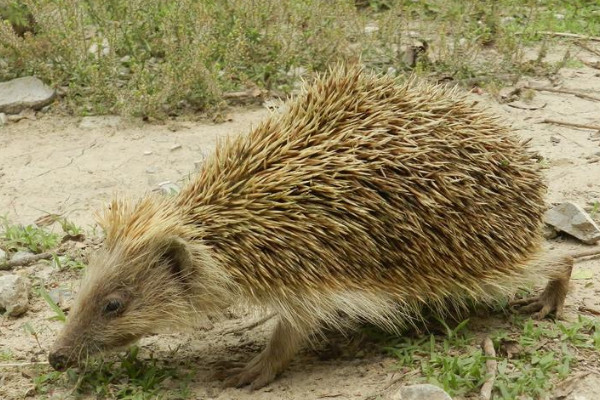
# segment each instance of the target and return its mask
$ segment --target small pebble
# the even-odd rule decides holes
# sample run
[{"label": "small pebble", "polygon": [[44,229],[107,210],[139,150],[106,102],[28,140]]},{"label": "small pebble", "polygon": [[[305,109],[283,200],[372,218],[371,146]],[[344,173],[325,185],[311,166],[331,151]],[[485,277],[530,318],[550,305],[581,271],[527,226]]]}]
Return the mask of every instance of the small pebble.
[{"label": "small pebble", "polygon": [[182,145],[180,144],[175,144],[177,145],[173,145],[170,149],[170,151],[174,151],[182,148]]},{"label": "small pebble", "polygon": [[143,154],[147,156],[153,154],[153,152],[151,151],[144,151],[144,152]]}]

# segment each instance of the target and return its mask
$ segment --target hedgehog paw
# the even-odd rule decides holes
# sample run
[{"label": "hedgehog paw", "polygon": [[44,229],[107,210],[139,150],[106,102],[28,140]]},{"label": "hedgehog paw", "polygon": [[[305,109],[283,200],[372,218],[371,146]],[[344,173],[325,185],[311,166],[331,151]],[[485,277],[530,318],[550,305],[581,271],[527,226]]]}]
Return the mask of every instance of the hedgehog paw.
[{"label": "hedgehog paw", "polygon": [[260,354],[243,367],[235,367],[224,371],[228,377],[225,378],[223,385],[226,387],[240,387],[250,385],[250,389],[253,390],[260,389],[273,381],[277,374],[268,361],[267,363]]},{"label": "hedgehog paw", "polygon": [[562,306],[557,305],[554,301],[549,301],[541,295],[536,297],[521,299],[510,303],[510,306],[517,309],[519,313],[527,314],[531,314],[533,319],[542,319],[548,316],[553,312],[555,313],[556,317],[560,319],[562,315]]},{"label": "hedgehog paw", "polygon": [[566,294],[566,290],[559,290],[558,286],[562,286],[562,282],[551,281],[540,296],[516,300],[508,304],[509,306],[524,314],[531,314],[533,319],[543,319],[554,313],[556,319],[561,319],[563,316],[563,311]]}]

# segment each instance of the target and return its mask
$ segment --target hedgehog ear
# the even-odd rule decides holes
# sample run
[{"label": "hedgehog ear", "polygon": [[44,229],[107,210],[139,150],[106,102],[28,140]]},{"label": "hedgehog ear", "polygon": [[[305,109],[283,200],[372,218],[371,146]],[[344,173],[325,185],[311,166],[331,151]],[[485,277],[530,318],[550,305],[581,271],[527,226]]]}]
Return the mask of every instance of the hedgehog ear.
[{"label": "hedgehog ear", "polygon": [[179,281],[186,284],[190,278],[190,274],[192,270],[192,266],[191,255],[187,245],[184,241],[178,238],[169,238],[162,251],[159,261],[159,265],[168,269],[168,272]]}]

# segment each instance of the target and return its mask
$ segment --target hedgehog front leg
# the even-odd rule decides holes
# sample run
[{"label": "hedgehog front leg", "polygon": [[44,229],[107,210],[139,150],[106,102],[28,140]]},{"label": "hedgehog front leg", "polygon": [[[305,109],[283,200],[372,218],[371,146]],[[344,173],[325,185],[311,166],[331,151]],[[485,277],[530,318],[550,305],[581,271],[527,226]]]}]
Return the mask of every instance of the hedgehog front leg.
[{"label": "hedgehog front leg", "polygon": [[243,367],[230,369],[226,374],[230,376],[225,380],[224,385],[228,387],[234,386],[239,387],[249,384],[252,391],[258,389],[268,384],[274,380],[278,374],[282,372],[306,340],[309,331],[280,318],[276,327],[266,348],[258,355]]},{"label": "hedgehog front leg", "polygon": [[574,261],[572,257],[568,256],[561,259],[556,265],[548,283],[541,295],[531,298],[522,299],[511,302],[510,305],[518,308],[520,312],[527,313],[532,313],[533,319],[543,319],[553,312],[558,320],[562,318],[564,305],[565,302]]}]

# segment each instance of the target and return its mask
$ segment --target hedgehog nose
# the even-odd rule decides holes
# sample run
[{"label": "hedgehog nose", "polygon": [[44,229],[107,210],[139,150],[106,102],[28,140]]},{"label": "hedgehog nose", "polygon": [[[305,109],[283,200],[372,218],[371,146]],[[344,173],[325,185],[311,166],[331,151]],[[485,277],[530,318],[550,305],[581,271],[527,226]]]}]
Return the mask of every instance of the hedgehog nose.
[{"label": "hedgehog nose", "polygon": [[63,371],[67,369],[68,365],[68,358],[65,354],[58,351],[54,351],[49,354],[49,362],[52,367],[56,370],[59,371]]}]

